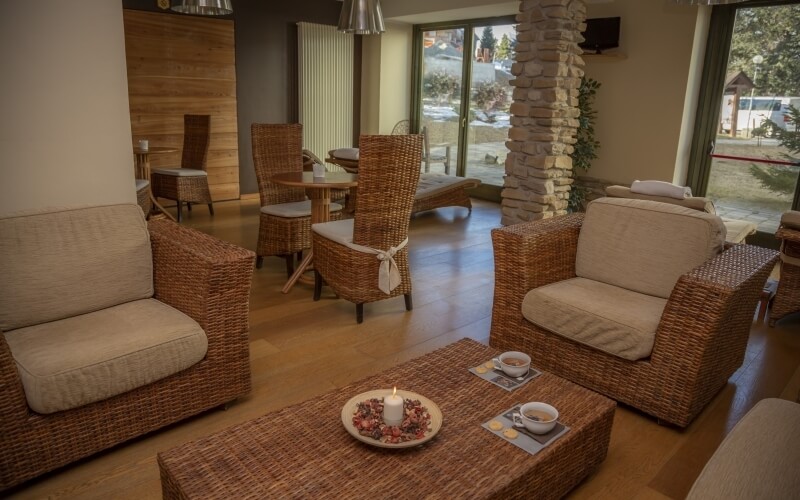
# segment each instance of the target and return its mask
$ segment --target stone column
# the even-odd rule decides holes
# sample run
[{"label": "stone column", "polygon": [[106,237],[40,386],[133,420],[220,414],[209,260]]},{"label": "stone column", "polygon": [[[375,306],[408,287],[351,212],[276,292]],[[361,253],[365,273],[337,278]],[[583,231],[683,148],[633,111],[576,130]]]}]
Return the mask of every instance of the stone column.
[{"label": "stone column", "polygon": [[515,79],[510,82],[514,88],[511,109],[511,125],[507,146],[510,151],[505,162],[506,175],[502,195],[502,224],[507,225],[565,214],[571,185],[572,159],[568,156],[572,153],[578,122],[578,92],[584,64],[578,44],[582,39],[580,32],[585,29],[586,8],[585,0],[522,0],[518,16],[516,60],[511,69]]}]

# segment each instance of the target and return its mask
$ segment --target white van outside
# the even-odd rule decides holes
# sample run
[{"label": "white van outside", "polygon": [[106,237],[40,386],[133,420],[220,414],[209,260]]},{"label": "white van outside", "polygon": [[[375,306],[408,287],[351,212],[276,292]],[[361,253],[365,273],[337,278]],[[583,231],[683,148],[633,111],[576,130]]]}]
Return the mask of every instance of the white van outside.
[{"label": "white van outside", "polygon": [[[738,109],[737,132],[749,136],[752,129],[762,126],[768,118],[779,127],[785,130],[789,127],[788,109],[791,104],[800,110],[800,97],[768,97],[754,96],[751,101],[751,97],[740,97]],[[731,119],[733,100],[733,95],[724,95],[721,116],[721,131],[729,134],[731,127]]]}]

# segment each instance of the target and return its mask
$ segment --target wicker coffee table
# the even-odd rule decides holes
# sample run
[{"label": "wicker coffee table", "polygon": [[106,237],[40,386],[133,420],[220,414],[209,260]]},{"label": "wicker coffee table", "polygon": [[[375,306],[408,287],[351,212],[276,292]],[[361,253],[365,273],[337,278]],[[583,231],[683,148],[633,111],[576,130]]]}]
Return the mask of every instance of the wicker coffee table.
[{"label": "wicker coffee table", "polygon": [[[497,355],[498,351],[466,338],[449,346],[340,389],[158,454],[164,498],[387,498],[477,498],[490,497],[561,498],[601,464],[607,454],[615,402],[553,375],[546,373],[510,393],[470,373],[466,370]],[[342,426],[341,409],[347,400],[358,393],[394,385],[424,395],[439,405],[445,421],[436,438],[419,447],[391,450],[369,446],[354,439]],[[517,403],[533,400],[548,401],[560,410],[560,421],[571,428],[568,433],[533,456],[482,428],[481,424]]]}]

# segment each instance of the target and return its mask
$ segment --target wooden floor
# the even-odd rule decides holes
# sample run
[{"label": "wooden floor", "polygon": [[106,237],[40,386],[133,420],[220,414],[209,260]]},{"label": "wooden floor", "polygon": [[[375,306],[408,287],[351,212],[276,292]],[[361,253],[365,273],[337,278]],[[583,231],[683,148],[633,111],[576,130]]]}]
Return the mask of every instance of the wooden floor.
[{"label": "wooden floor", "polygon": [[[500,211],[498,205],[479,201],[469,217],[466,210],[448,208],[419,214],[412,219],[410,239],[414,310],[407,314],[401,297],[365,306],[365,323],[356,325],[354,306],[324,291],[322,300],[313,303],[309,286],[299,285],[286,295],[280,292],[285,280],[284,262],[277,258],[266,258],[263,268],[255,271],[251,301],[251,349],[253,393],[225,411],[214,410],[94,456],[33,481],[11,492],[13,498],[160,498],[160,487],[156,453],[262,414],[313,397],[465,337],[488,343],[493,289],[493,259],[489,230],[499,225]],[[575,498],[683,498],[706,461],[727,432],[756,401],[770,396],[796,400],[800,383],[800,315],[793,316],[774,329],[754,323],[745,362],[722,391],[688,429],[682,431],[663,426],[630,408],[620,407],[616,413],[608,457],[599,470],[570,494]],[[206,207],[198,206],[183,220],[186,224],[253,250],[258,231],[258,201],[215,203],[216,216],[210,219]]]}]

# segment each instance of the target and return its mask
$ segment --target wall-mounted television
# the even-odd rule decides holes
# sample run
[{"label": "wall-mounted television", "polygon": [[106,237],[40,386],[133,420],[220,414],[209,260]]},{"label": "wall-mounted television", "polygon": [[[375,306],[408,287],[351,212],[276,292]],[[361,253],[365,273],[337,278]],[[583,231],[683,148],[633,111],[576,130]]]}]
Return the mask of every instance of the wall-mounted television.
[{"label": "wall-mounted television", "polygon": [[595,51],[596,54],[600,54],[602,50],[619,47],[620,21],[621,17],[609,17],[607,18],[595,18],[586,20],[587,29],[583,33],[584,41],[578,45],[585,51]]}]

